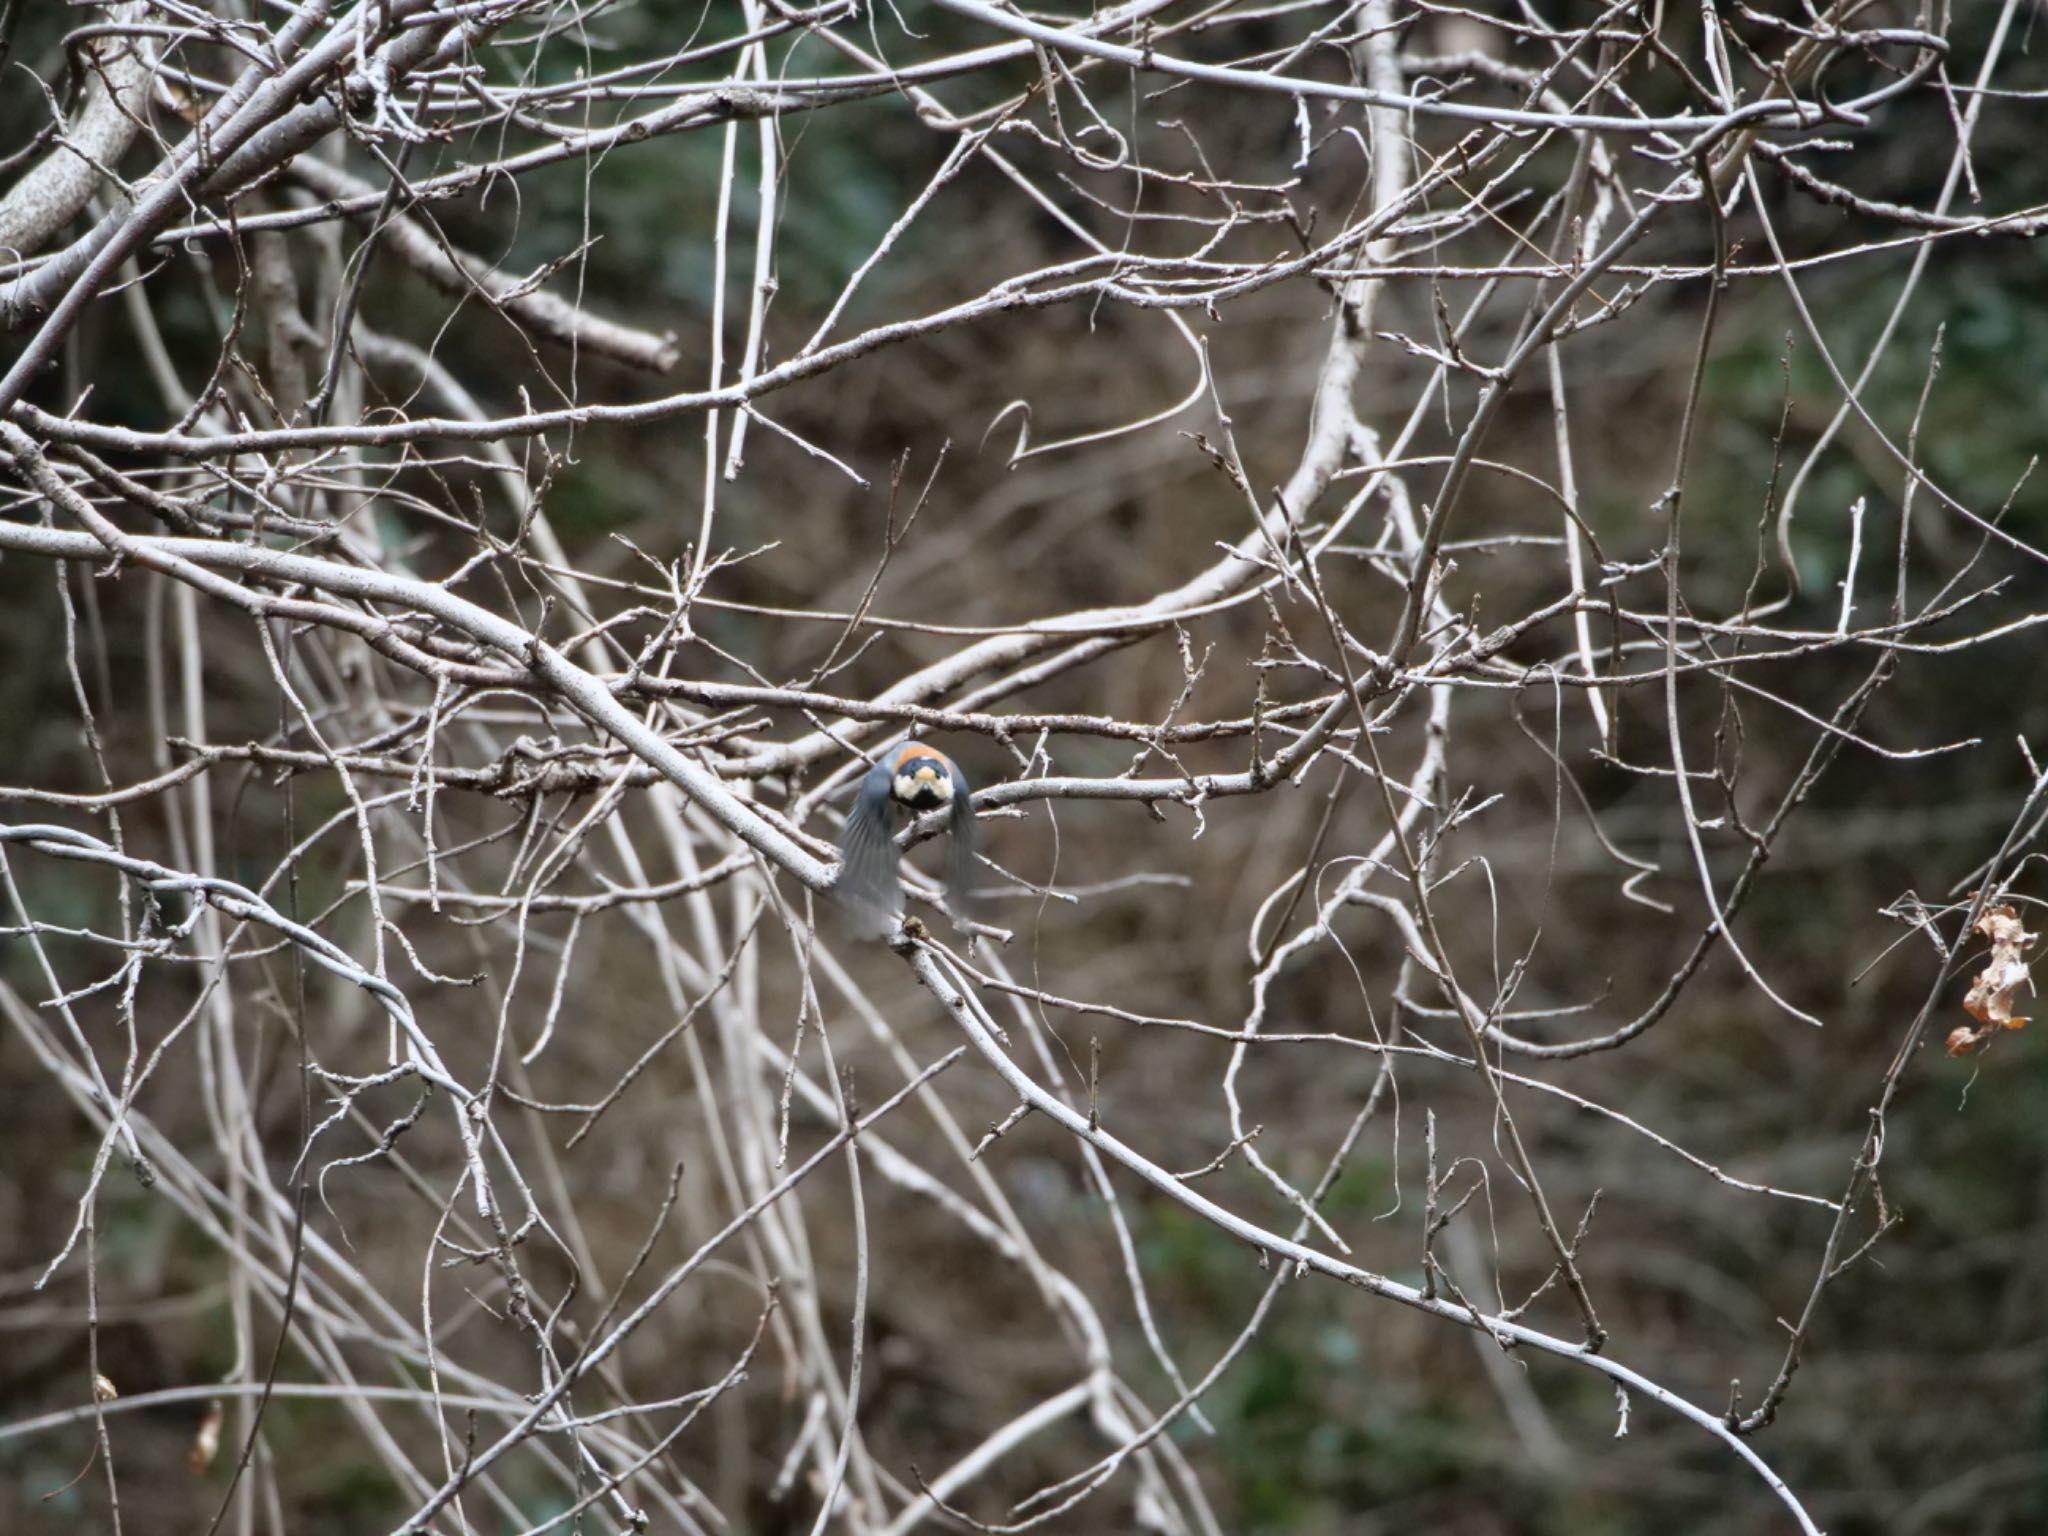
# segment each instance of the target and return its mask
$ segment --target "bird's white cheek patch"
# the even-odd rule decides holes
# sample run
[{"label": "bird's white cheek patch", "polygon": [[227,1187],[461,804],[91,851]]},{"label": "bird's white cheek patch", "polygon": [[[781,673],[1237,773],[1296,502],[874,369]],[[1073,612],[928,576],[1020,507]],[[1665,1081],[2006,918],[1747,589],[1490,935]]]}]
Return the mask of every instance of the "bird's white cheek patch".
[{"label": "bird's white cheek patch", "polygon": [[950,801],[952,787],[948,778],[921,764],[917,770],[896,775],[894,792],[897,799],[906,803],[927,805],[944,804]]}]

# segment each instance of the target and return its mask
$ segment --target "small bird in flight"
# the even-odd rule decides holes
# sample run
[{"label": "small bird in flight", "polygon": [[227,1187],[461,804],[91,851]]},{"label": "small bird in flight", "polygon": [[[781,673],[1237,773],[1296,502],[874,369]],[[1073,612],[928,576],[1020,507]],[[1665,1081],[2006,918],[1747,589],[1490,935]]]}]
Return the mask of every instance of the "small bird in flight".
[{"label": "small bird in flight", "polygon": [[974,815],[969,784],[957,765],[937,750],[914,739],[893,750],[866,773],[845,821],[839,844],[843,860],[832,893],[883,934],[893,928],[905,904],[898,869],[900,855],[894,837],[898,817],[909,819],[931,810],[948,809],[951,844],[946,869],[947,902],[956,917],[965,916],[969,881],[974,865]]}]

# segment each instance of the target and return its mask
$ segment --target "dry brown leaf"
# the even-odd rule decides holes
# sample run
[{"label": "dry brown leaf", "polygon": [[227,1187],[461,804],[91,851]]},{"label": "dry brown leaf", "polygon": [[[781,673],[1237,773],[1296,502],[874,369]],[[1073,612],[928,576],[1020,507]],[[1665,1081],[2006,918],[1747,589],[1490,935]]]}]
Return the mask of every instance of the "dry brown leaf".
[{"label": "dry brown leaf", "polygon": [[195,1476],[204,1475],[210,1467],[218,1451],[225,1407],[219,1398],[210,1401],[204,1417],[194,1438],[189,1455],[190,1469]]},{"label": "dry brown leaf", "polygon": [[1991,954],[1985,966],[1974,979],[1962,1006],[1982,1027],[1959,1026],[1948,1035],[1947,1048],[1952,1057],[1964,1054],[1992,1038],[2001,1029],[2019,1029],[2029,1021],[2025,1016],[2016,1016],[2012,1008],[2019,989],[2030,981],[2030,966],[2022,956],[2038,936],[2026,930],[2015,907],[2003,904],[1986,909],[1973,929],[1991,942]]}]

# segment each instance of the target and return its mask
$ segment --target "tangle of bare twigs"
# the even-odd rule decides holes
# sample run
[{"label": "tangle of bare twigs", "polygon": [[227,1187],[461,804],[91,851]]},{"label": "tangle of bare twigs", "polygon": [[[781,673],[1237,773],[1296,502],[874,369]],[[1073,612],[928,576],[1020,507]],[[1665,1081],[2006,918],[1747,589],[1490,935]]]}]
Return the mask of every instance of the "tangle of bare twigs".
[{"label": "tangle of bare twigs", "polygon": [[[1830,1165],[1680,1138],[1602,1065],[1653,1046],[1703,988],[1766,1030],[1805,1031],[1840,1012],[1758,918],[1831,771],[2007,752],[2013,729],[1905,740],[1887,690],[1954,657],[2006,657],[2048,619],[2037,546],[1923,451],[1922,411],[1894,420],[1866,388],[1940,249],[2042,234],[2048,213],[1979,196],[1971,146],[2014,62],[2016,0],[1964,35],[1958,8],[1849,0],[1770,7],[1136,0],[1083,13],[954,0],[897,6],[400,0],[214,6],[81,4],[0,215],[0,566],[54,598],[62,632],[17,659],[65,721],[64,767],[0,785],[6,1036],[95,1147],[0,1309],[76,1295],[91,1361],[66,1407],[8,1414],[0,1444],[91,1423],[98,1493],[118,1529],[130,1415],[217,1400],[219,1515],[247,1533],[301,1506],[275,1420],[304,1406],[379,1474],[391,1531],[618,1529],[1222,1529],[1207,1407],[1296,1283],[1343,1282],[1346,1327],[1468,1332],[1530,1458],[1569,1455],[1545,1400],[1568,1369],[1719,1444],[1750,1522],[1820,1523],[1756,1431],[1799,1406],[1793,1379],[1837,1278],[1897,1223],[1881,1183],[1887,1116],[1970,962],[1972,924],[2013,892],[2043,823],[2040,771],[1909,911],[1925,996]],[[1778,1202],[1808,1270],[1762,1397],[1721,1405],[1619,1296],[1603,1185],[1561,1153],[1559,1124],[1724,1198]],[[949,922],[927,880],[890,945],[864,943],[831,903],[839,811],[866,765],[911,733],[941,737],[976,773],[984,900]],[[233,1359],[216,1379],[99,1395],[111,1219],[135,1180],[217,1273]],[[1824,429],[1737,513],[1712,504],[1703,425],[1730,304],[1780,300],[1835,385]],[[917,1373],[878,1343],[923,1268],[985,1278],[1035,1361],[919,1444],[884,1401]],[[1197,1360],[1154,1232],[1168,1219],[1210,1232],[1260,1289]],[[806,227],[881,120],[911,152],[873,229],[805,287]],[[1863,174],[1857,144],[1931,102],[1948,126],[1938,191],[1915,202]],[[1881,339],[1852,356],[1816,311],[1837,268],[1897,282]],[[1626,346],[1672,360],[1677,389],[1630,421],[1588,419]],[[695,325],[594,276],[637,233],[643,270],[694,263]],[[1606,453],[1656,461],[1653,504],[1617,519],[1595,481]],[[876,393],[922,376],[931,438],[870,434]],[[1841,440],[1890,491],[1837,506],[1808,471]],[[577,511],[585,485],[659,502],[617,539]],[[1166,930],[1200,984],[1150,986],[1143,935]],[[1561,856],[1596,872],[1606,917],[1561,912]],[[610,211],[636,178],[674,185],[655,231]],[[1397,1170],[1387,1209],[1332,1199],[1365,1160]],[[1122,533],[1125,504],[1154,497],[1180,521],[1150,544]],[[1651,984],[1587,948],[1601,930],[1648,953]],[[651,483],[634,445],[689,455],[691,483]],[[1266,1075],[1295,1060],[1320,1084],[1313,1116]],[[1066,1242],[1052,1183],[1086,1213],[1100,1253]],[[1702,582],[1701,547],[1748,584]],[[1439,1108],[1464,1115],[1438,1168]]]}]

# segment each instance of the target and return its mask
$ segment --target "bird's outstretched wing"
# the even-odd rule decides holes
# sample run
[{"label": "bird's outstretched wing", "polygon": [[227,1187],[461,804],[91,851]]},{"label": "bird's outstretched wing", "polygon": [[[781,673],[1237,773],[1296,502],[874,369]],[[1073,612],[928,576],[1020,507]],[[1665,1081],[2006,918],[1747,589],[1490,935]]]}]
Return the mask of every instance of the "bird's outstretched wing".
[{"label": "bird's outstretched wing", "polygon": [[884,763],[869,770],[847,815],[840,839],[841,867],[831,892],[868,930],[885,935],[893,927],[903,908],[903,895],[898,871],[899,853],[894,840],[891,810],[891,769]]},{"label": "bird's outstretched wing", "polygon": [[959,768],[948,760],[953,787],[950,805],[950,844],[946,867],[946,884],[948,904],[955,919],[966,920],[970,915],[973,882],[976,875],[976,830],[971,788]]}]

